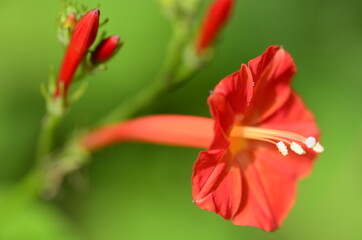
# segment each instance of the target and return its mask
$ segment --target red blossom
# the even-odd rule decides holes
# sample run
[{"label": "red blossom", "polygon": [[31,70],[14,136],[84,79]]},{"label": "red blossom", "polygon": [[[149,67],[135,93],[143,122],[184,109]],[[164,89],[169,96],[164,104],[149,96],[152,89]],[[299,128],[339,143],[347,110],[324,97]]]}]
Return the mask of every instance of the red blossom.
[{"label": "red blossom", "polygon": [[85,136],[82,144],[90,151],[117,142],[136,141],[207,148],[209,150],[201,152],[195,164],[192,179],[192,196],[194,201],[200,208],[214,212],[238,225],[245,225],[258,227],[271,232],[280,226],[294,204],[298,179],[309,174],[317,154],[323,151],[323,147],[316,140],[320,135],[312,114],[303,103],[301,99],[290,87],[292,78],[296,71],[293,60],[287,52],[278,46],[271,46],[260,56],[242,65],[240,70],[221,80],[207,100],[214,119],[190,116],[168,115],[159,115],[144,117],[98,129]]},{"label": "red blossom", "polygon": [[[290,87],[291,80],[296,70],[293,60],[289,54],[278,46],[271,46],[259,57],[250,61],[248,65],[242,65],[240,70],[222,80],[216,87],[208,100],[215,123],[214,127],[215,135],[208,151],[201,152],[195,164],[192,180],[193,188],[193,199],[200,208],[216,212],[226,219],[232,219],[234,224],[254,226],[261,228],[267,231],[273,231],[281,225],[294,203],[298,179],[307,175],[310,171],[317,152],[323,151],[321,145],[314,140],[320,135],[313,116],[305,106],[300,98]],[[287,144],[292,152],[288,154]]]},{"label": "red blossom", "polygon": [[234,4],[234,0],[215,0],[210,6],[204,18],[203,22],[196,44],[196,49],[198,53],[202,53],[206,49],[212,44],[224,25],[227,21],[229,17],[231,11]]},{"label": "red blossom", "polygon": [[85,14],[77,23],[75,27],[69,44],[66,51],[59,73],[56,87],[55,96],[59,96],[61,90],[62,84],[64,87],[64,94],[66,94],[70,84],[77,69],[96,37],[98,31],[100,11],[98,9],[94,9]]},{"label": "red blossom", "polygon": [[91,58],[92,62],[97,63],[104,62],[108,60],[115,54],[118,49],[120,45],[119,46],[120,41],[120,37],[117,35],[113,35],[105,39],[98,45],[93,53]]}]

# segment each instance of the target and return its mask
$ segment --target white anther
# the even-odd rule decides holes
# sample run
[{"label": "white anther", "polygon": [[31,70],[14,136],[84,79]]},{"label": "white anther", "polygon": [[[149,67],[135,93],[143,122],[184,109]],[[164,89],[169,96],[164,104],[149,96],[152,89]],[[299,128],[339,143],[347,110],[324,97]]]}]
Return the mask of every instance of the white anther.
[{"label": "white anther", "polygon": [[316,144],[316,139],[313,137],[312,136],[308,137],[305,141],[306,142],[304,142],[308,149],[309,148],[313,148]]},{"label": "white anther", "polygon": [[286,156],[288,154],[288,150],[285,144],[283,143],[285,142],[279,141],[276,145],[280,153],[284,156]]},{"label": "white anther", "polygon": [[292,142],[290,146],[291,150],[296,153],[300,155],[302,155],[306,153],[306,152],[302,147],[302,146],[294,142]]},{"label": "white anther", "polygon": [[314,151],[318,153],[322,153],[324,150],[324,148],[318,141],[313,148]]}]

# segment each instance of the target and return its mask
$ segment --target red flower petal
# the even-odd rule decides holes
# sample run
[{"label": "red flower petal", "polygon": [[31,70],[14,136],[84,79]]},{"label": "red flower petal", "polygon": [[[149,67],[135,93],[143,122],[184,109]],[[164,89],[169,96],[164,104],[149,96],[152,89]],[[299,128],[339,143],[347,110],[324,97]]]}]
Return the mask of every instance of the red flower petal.
[{"label": "red flower petal", "polygon": [[256,84],[251,102],[244,119],[243,118],[243,123],[247,125],[257,125],[262,122],[272,114],[280,109],[288,99],[291,92],[290,84],[293,76],[296,70],[293,60],[287,52],[275,46],[272,46],[265,51],[261,56],[249,62],[249,64],[254,80]]},{"label": "red flower petal", "polygon": [[273,59],[275,55],[281,48],[281,47],[277,45],[273,45],[273,46],[268,47],[264,52],[263,54],[253,59],[248,62],[248,66],[249,66],[252,72],[254,80],[257,82],[260,78],[262,74],[271,62]]},{"label": "red flower petal", "polygon": [[218,213],[226,219],[232,218],[239,208],[241,200],[242,190],[241,173],[238,164],[234,161],[230,161],[231,155],[230,151],[216,150],[211,150],[207,152],[201,152],[199,157],[194,167],[194,172],[192,180],[193,184],[193,198],[195,202],[200,208]]},{"label": "red flower petal", "polygon": [[211,112],[215,120],[215,128],[214,126],[215,132],[216,132],[221,130],[224,136],[228,136],[235,122],[236,115],[226,98],[222,95],[217,93],[213,93],[208,99],[208,103],[210,107]]},{"label": "red flower petal", "polygon": [[[233,219],[233,223],[239,225],[245,225],[258,227],[268,231],[272,231],[279,227],[294,203],[297,184],[298,174],[293,167],[293,164],[288,162],[292,157],[283,158],[277,150],[266,145],[264,146],[258,146],[248,152],[244,151],[234,157],[226,150],[212,150],[201,153],[194,167],[193,184],[193,198],[198,206],[203,209],[217,213],[226,219]],[[294,156],[298,160],[303,162],[303,159]]]},{"label": "red flower petal", "polygon": [[222,80],[220,82],[215,88],[212,94],[208,99],[208,103],[210,107],[213,116],[216,122],[217,121],[223,130],[225,135],[228,136],[231,129],[236,122],[241,121],[246,110],[249,105],[251,98],[252,98],[253,84],[251,73],[248,67],[243,64],[240,70],[228,76]]},{"label": "red flower petal", "polygon": [[276,150],[275,146],[265,143],[255,143],[254,149],[255,153],[254,154],[255,161],[258,161],[259,158],[264,158],[265,156],[274,162],[274,164],[280,166],[280,169],[284,169],[285,174],[293,175],[298,178],[302,178],[306,176],[310,173],[314,160],[317,154],[311,151],[307,151],[307,153],[303,155],[298,155],[291,153],[286,156],[281,156],[280,152]]},{"label": "red flower petal", "polygon": [[265,151],[260,154],[256,154],[252,156],[253,162],[247,166],[243,172],[244,177],[243,180],[243,203],[241,204],[239,212],[233,217],[233,223],[239,225],[245,225],[258,227],[263,229],[266,231],[272,231],[279,227],[282,223],[287,214],[293,205],[295,199],[297,183],[297,177],[291,172],[286,171],[283,165],[278,164],[279,160],[282,156],[274,154],[275,150],[270,150],[267,152]]},{"label": "red flower petal", "polygon": [[253,92],[253,78],[250,69],[244,63],[240,70],[226,77],[218,83],[213,92],[224,96],[231,107],[235,114],[244,114],[251,101]]},{"label": "red flower petal", "polygon": [[260,127],[270,128],[289,131],[292,132],[307,136],[313,136],[317,138],[319,135],[319,131],[317,126],[313,115],[310,111],[304,104],[300,97],[294,92],[292,92],[280,108],[263,121],[260,125]]}]

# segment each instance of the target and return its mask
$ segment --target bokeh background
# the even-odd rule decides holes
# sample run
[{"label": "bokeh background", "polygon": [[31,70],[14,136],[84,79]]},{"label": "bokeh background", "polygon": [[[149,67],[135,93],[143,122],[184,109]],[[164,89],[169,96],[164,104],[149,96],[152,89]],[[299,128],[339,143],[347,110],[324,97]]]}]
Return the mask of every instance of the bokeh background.
[{"label": "bokeh background", "polygon": [[[256,1],[238,0],[230,22],[219,40],[219,49],[214,61],[186,86],[162,99],[147,111],[151,113],[175,113],[209,116],[206,100],[209,92],[220,79],[239,68],[240,64],[259,55],[271,44],[280,44],[293,55],[299,70],[293,85],[315,114],[323,133],[322,140],[326,150],[317,161],[311,175],[299,183],[297,202],[280,230],[269,234],[256,228],[235,226],[213,213],[201,210],[191,203],[191,187],[190,180],[193,163],[198,153],[198,149],[192,149],[141,144],[125,144],[112,147],[96,153],[91,164],[81,171],[81,184],[77,188],[68,183],[54,201],[39,200],[26,208],[15,218],[6,222],[7,226],[0,233],[0,240],[43,240],[63,239],[74,240],[159,239],[197,239],[201,240],[238,239],[362,239],[362,152],[361,147],[362,121],[362,0],[264,0]],[[56,39],[55,19],[60,6],[59,1],[27,0],[0,0],[0,196],[23,176],[33,163],[35,142],[44,108],[44,102],[40,95],[39,84],[47,80],[49,65],[58,66],[62,56],[62,49]],[[126,45],[109,64],[108,70],[88,79],[90,83],[87,93],[72,109],[61,129],[59,139],[76,125],[92,124],[116,105],[150,84],[157,75],[162,63],[170,33],[170,26],[154,0],[84,0],[80,2],[94,8],[101,4],[102,19],[107,17],[111,20],[104,28],[110,34],[120,34]]]}]

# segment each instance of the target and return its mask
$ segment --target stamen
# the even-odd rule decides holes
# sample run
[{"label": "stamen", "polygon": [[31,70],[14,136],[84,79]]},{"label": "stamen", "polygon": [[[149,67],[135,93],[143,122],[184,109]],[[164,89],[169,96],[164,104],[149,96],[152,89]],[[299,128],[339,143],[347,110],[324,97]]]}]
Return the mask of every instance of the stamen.
[{"label": "stamen", "polygon": [[288,153],[287,145],[289,145],[291,150],[297,154],[300,155],[306,154],[305,148],[304,150],[302,146],[305,145],[307,148],[319,153],[323,152],[324,150],[323,146],[318,142],[317,142],[315,137],[312,136],[306,137],[296,133],[279,130],[254,127],[244,126],[235,126],[230,134],[231,137],[239,138],[243,138],[253,140],[257,140],[266,142],[271,143],[276,145],[280,153],[285,157]]},{"label": "stamen", "polygon": [[276,144],[276,145],[280,153],[284,156],[286,156],[288,154],[288,150],[284,142],[280,141]]},{"label": "stamen", "polygon": [[324,148],[318,141],[315,146],[313,148],[314,151],[318,153],[322,153],[324,150]]},{"label": "stamen", "polygon": [[[270,142],[276,144],[277,142],[275,141],[281,141],[290,145],[291,143],[292,142],[284,138],[276,136],[271,136],[259,133],[247,132],[245,131],[243,135],[244,138],[258,140],[269,142]],[[269,141],[268,140],[269,138]],[[272,140],[274,141],[271,141]]]},{"label": "stamen", "polygon": [[302,146],[294,142],[292,142],[290,146],[291,150],[300,155],[302,155],[306,153],[306,152],[302,147]]},{"label": "stamen", "polygon": [[284,131],[280,130],[272,129],[261,128],[253,127],[243,127],[244,131],[246,132],[255,133],[259,133],[264,135],[268,135],[271,137],[277,137],[286,138],[292,140],[303,142],[306,140],[306,137],[302,136],[302,135],[291,132]]},{"label": "stamen", "polygon": [[304,141],[306,142],[304,142],[308,149],[309,148],[313,148],[316,144],[317,143],[315,138],[311,136],[309,137]]}]

